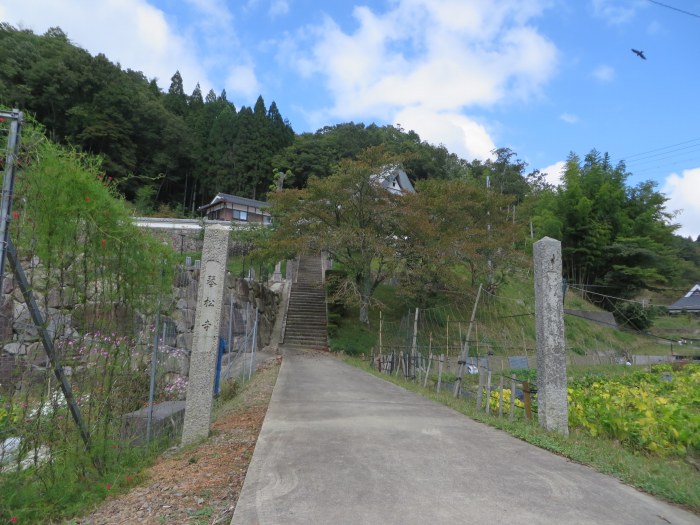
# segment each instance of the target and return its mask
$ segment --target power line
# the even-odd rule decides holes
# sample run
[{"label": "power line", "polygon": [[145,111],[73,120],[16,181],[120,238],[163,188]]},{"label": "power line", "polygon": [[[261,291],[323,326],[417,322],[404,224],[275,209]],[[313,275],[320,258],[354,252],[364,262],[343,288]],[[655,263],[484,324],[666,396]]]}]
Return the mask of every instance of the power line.
[{"label": "power line", "polygon": [[623,157],[624,159],[628,160],[632,159],[636,157],[643,157],[655,152],[671,149],[691,143],[700,141],[700,137],[696,138],[674,144],[667,146],[656,148],[646,151]]},{"label": "power line", "polygon": [[674,10],[679,12],[693,17],[700,18],[700,15],[683,10],[654,0],[647,0],[652,3],[669,9]]},{"label": "power line", "polygon": [[642,156],[626,161],[630,164],[636,164],[655,161],[661,159],[672,157],[681,152],[687,153],[686,150],[693,152],[700,149],[700,141],[696,144],[691,144],[665,151],[661,151],[654,153],[650,153],[645,156]]}]

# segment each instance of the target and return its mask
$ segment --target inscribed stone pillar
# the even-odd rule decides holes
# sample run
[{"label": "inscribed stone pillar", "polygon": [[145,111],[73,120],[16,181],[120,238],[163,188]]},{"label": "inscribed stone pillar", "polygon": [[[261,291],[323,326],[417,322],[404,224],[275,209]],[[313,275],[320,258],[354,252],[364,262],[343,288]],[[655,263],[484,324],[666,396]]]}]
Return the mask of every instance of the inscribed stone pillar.
[{"label": "inscribed stone pillar", "polygon": [[193,346],[190,358],[190,364],[182,438],[182,444],[186,445],[199,439],[208,437],[210,427],[221,315],[226,281],[226,271],[229,237],[229,227],[221,224],[208,224],[205,220],[205,231],[194,328]]},{"label": "inscribed stone pillar", "polygon": [[273,282],[278,283],[282,281],[281,268],[281,262],[277,262],[274,269],[273,278]]},{"label": "inscribed stone pillar", "polygon": [[535,301],[536,307],[537,377],[538,418],[541,426],[549,430],[555,430],[568,436],[568,414],[565,337],[564,329],[561,245],[560,241],[545,237],[534,244]]}]

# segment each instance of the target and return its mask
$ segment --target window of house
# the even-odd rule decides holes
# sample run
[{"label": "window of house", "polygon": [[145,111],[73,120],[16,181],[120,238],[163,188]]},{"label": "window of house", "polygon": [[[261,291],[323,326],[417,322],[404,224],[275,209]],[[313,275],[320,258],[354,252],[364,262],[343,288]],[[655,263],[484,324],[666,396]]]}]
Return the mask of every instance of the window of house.
[{"label": "window of house", "polygon": [[235,220],[246,221],[248,220],[248,216],[247,211],[235,210],[233,210],[233,217]]},{"label": "window of house", "polygon": [[263,216],[263,224],[268,225],[270,225],[272,222],[272,218],[269,216]]}]

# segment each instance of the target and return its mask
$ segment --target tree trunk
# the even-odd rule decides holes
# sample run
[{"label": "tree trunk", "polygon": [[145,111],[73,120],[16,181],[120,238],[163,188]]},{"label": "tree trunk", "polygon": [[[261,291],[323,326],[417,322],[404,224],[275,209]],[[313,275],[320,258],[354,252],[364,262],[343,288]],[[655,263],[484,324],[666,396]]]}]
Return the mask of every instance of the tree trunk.
[{"label": "tree trunk", "polygon": [[369,324],[369,297],[363,294],[360,301],[359,321],[365,324]]}]

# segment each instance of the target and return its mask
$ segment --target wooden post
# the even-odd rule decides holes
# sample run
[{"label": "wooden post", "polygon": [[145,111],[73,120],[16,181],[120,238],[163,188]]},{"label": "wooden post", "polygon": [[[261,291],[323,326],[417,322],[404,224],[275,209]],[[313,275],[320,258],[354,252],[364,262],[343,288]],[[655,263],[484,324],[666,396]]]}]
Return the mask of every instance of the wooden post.
[{"label": "wooden post", "polygon": [[429,339],[429,350],[428,363],[426,371],[425,379],[424,384],[423,386],[426,387],[427,385],[429,374],[430,369],[432,361],[432,332],[430,332]]},{"label": "wooden post", "polygon": [[379,316],[380,316],[379,323],[379,354],[381,357],[382,353],[382,335],[383,323],[382,312],[380,309]]},{"label": "wooden post", "polygon": [[502,417],[503,413],[503,394],[504,390],[503,385],[504,381],[503,380],[503,375],[500,376],[499,387],[499,408],[498,413],[499,417]]},{"label": "wooden post", "polygon": [[402,369],[403,365],[403,352],[399,352],[399,353],[398,357],[399,363],[396,367],[396,372],[395,374],[398,378],[398,375],[401,367]]},{"label": "wooden post", "polygon": [[479,374],[479,378],[477,391],[476,402],[476,406],[477,410],[482,410],[482,402],[484,379],[484,374],[481,369],[477,364]]},{"label": "wooden post", "polygon": [[[467,333],[467,340],[463,346],[463,352],[460,361],[458,361],[458,375],[455,381],[455,385],[453,393],[454,397],[458,397],[461,387],[466,361],[468,354],[469,340],[474,322],[478,304],[482,288],[482,285],[480,284],[475,301],[471,316],[470,322]],[[461,332],[460,334],[460,342],[461,340]]]},{"label": "wooden post", "polygon": [[525,381],[522,383],[523,387],[524,396],[525,412],[526,418],[529,422],[532,418],[531,405],[530,388],[529,381]]},{"label": "wooden post", "polygon": [[447,316],[446,331],[446,342],[447,354],[449,358],[449,315]]},{"label": "wooden post", "polygon": [[515,386],[516,385],[515,380],[512,376],[511,379],[511,385],[510,406],[510,410],[509,419],[511,422],[514,418],[515,398],[516,397]]},{"label": "wooden post", "polygon": [[443,365],[444,356],[441,354],[439,358],[438,367],[438,374],[437,391],[439,394],[441,387],[441,381],[442,377]]},{"label": "wooden post", "polygon": [[429,376],[430,369],[433,357],[432,353],[430,353],[428,358],[428,362],[427,369],[426,371],[424,385],[423,383],[424,388],[427,387],[427,384]]},{"label": "wooden post", "polygon": [[[458,335],[459,337],[458,342],[459,340],[458,348],[461,352],[462,341],[462,337],[461,322],[459,322],[458,325]],[[448,357],[449,359],[449,354]],[[458,357],[459,359],[459,354]]]},{"label": "wooden post", "polygon": [[[417,350],[417,335],[418,325],[417,327],[419,312],[419,308],[416,308],[415,312],[414,321],[413,336],[411,350],[411,358],[415,358]],[[415,361],[414,363],[414,376],[415,374]],[[410,369],[410,364],[409,367]]]},{"label": "wooden post", "polygon": [[486,399],[486,413],[490,415],[490,402],[491,386],[492,374],[491,370],[488,370],[487,377]]}]

